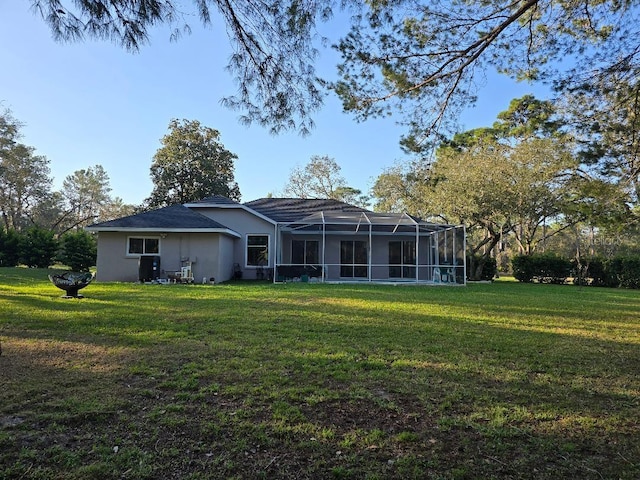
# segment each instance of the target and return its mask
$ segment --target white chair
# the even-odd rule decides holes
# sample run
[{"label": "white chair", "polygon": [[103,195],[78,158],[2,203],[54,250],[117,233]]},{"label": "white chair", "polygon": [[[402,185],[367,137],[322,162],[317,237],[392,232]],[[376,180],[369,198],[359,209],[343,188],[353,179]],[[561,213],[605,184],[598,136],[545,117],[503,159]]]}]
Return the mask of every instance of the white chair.
[{"label": "white chair", "polygon": [[442,279],[440,269],[439,267],[435,267],[433,270],[433,282],[436,283],[441,283]]},{"label": "white chair", "polygon": [[192,272],[192,268],[191,265],[187,265],[189,266],[185,266],[181,267],[180,277],[180,281],[183,283],[193,283],[194,279]]}]

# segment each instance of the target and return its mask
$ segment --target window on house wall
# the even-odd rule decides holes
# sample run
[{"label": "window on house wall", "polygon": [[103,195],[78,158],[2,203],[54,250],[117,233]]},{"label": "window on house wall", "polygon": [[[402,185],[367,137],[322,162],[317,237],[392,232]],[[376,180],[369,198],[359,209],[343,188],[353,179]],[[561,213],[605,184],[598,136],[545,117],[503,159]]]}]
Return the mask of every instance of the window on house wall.
[{"label": "window on house wall", "polygon": [[416,249],[416,245],[415,241],[389,241],[389,278],[415,278]]},{"label": "window on house wall", "polygon": [[159,254],[159,238],[153,237],[128,237],[128,245],[127,254],[130,255]]},{"label": "window on house wall", "polygon": [[368,277],[368,262],[367,241],[341,241],[341,260],[340,277]]},{"label": "window on house wall", "polygon": [[316,240],[292,240],[291,261],[292,264],[301,265],[311,265],[319,263],[319,242]]},{"label": "window on house wall", "polygon": [[269,235],[247,235],[247,241],[246,264],[248,266],[268,266],[269,254],[268,250],[269,248]]}]

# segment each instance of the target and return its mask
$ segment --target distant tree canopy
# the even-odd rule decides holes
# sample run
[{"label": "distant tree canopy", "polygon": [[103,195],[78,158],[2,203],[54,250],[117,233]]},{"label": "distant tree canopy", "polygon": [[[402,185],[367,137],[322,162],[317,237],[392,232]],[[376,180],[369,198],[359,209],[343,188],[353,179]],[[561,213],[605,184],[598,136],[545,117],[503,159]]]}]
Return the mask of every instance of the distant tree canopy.
[{"label": "distant tree canopy", "polygon": [[32,212],[40,202],[44,201],[50,191],[52,180],[50,176],[49,162],[46,157],[35,154],[35,149],[20,142],[20,129],[22,125],[13,117],[10,111],[0,112],[0,210],[3,226],[7,230],[12,229],[19,230],[32,224],[30,217]]},{"label": "distant tree canopy", "polygon": [[122,199],[110,197],[109,177],[103,167],[99,165],[76,171],[64,179],[62,191],[52,191],[52,178],[50,174],[49,161],[45,156],[35,154],[35,148],[22,143],[20,131],[22,125],[6,110],[0,113],[0,205],[1,227],[6,231],[14,230],[19,232],[35,226],[52,231],[58,235],[70,230],[78,229],[101,220],[107,220],[132,212],[132,206],[123,204]]},{"label": "distant tree canopy", "polygon": [[295,198],[324,198],[337,200],[364,207],[368,205],[370,199],[358,189],[349,186],[341,173],[341,168],[335,160],[327,156],[312,156],[309,162],[303,167],[296,167],[291,171],[288,182],[284,189],[284,194]]},{"label": "distant tree canopy", "polygon": [[234,162],[238,157],[229,151],[219,142],[220,136],[218,131],[201,125],[197,120],[174,120],[169,123],[169,133],[161,139],[162,146],[154,156],[150,171],[154,186],[150,196],[146,201],[148,207],[153,208],[199,200],[212,195],[220,195],[236,200],[240,200],[240,191],[234,179]]},{"label": "distant tree canopy", "polygon": [[[243,110],[243,120],[270,126],[274,132],[290,127],[306,133],[313,124],[310,117],[322,102],[322,86],[329,85],[342,99],[344,108],[360,119],[392,113],[402,115],[411,132],[405,145],[410,149],[425,146],[428,135],[454,122],[456,110],[475,101],[475,95],[488,70],[496,70],[517,79],[531,81],[554,80],[559,91],[568,92],[578,87],[596,97],[606,91],[596,87],[606,81],[614,92],[627,86],[637,91],[640,62],[639,0],[612,1],[502,0],[441,2],[436,0],[373,0],[369,2],[321,0],[273,0],[268,2],[209,0],[191,0],[191,7],[166,0],[28,0],[50,26],[55,38],[65,41],[94,37],[113,41],[134,52],[149,40],[151,27],[161,23],[171,25],[173,39],[191,30],[186,19],[193,16],[207,26],[215,13],[224,19],[233,51],[228,67],[239,84],[237,94],[224,100],[227,106]],[[322,39],[317,32],[318,23],[329,20],[339,9],[349,16],[350,32],[341,39],[331,39],[342,56],[337,81],[329,83],[316,77],[315,62]]]},{"label": "distant tree canopy", "polygon": [[564,125],[551,103],[527,96],[512,101],[508,109],[500,114],[492,127],[480,128],[458,134],[440,145],[432,162],[418,161],[396,166],[381,174],[373,188],[378,210],[403,211],[425,218],[438,217],[452,223],[463,223],[467,226],[469,254],[491,256],[495,247],[508,237],[520,253],[531,254],[551,237],[578,224],[606,227],[628,221],[630,194],[616,180],[582,167],[573,137],[564,131]]}]

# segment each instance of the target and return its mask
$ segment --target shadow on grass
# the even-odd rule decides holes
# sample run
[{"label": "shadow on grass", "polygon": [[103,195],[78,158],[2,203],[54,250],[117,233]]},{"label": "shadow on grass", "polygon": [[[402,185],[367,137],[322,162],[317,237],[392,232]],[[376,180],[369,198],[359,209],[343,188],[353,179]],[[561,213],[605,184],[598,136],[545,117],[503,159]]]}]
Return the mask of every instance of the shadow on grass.
[{"label": "shadow on grass", "polygon": [[[623,340],[600,320],[612,298],[633,305],[637,296],[607,291],[586,320],[560,287],[532,289],[509,286],[500,294],[489,286],[450,290],[382,287],[237,285],[209,287],[189,286],[98,285],[81,301],[65,301],[37,286],[1,295],[0,334],[6,353],[0,357],[0,465],[10,477],[122,478],[194,477],[207,478],[636,478],[640,475],[637,415],[640,405],[638,323],[625,307],[612,315],[612,321],[627,326],[629,335]],[[512,298],[516,290],[527,298]]]}]

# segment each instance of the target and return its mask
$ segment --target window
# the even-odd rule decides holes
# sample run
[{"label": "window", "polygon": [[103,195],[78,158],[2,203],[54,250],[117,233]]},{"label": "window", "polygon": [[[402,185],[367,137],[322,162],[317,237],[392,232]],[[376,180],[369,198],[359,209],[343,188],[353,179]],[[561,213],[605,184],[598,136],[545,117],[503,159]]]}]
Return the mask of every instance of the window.
[{"label": "window", "polygon": [[341,241],[341,262],[340,277],[368,277],[368,261],[367,242],[363,241]]},{"label": "window", "polygon": [[130,255],[157,254],[159,254],[159,238],[128,237],[128,245],[127,254]]},{"label": "window", "polygon": [[310,265],[319,263],[319,242],[316,240],[292,240],[291,263],[297,265]]},{"label": "window", "polygon": [[389,244],[389,278],[415,278],[416,248],[415,241],[391,241]]},{"label": "window", "polygon": [[269,258],[268,250],[269,248],[269,235],[247,235],[247,241],[246,264],[248,266],[268,266]]}]

